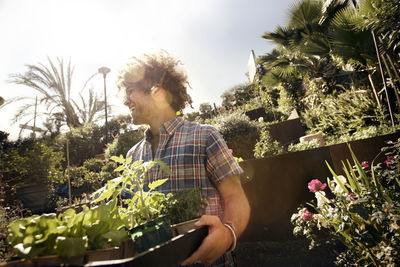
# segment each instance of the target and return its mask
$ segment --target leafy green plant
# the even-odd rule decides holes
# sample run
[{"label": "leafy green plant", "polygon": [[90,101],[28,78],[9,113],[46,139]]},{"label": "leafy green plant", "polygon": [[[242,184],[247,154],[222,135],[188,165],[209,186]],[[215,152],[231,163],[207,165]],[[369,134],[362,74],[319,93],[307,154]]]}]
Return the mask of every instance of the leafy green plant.
[{"label": "leafy green plant", "polygon": [[69,147],[69,152],[70,164],[73,166],[80,166],[87,160],[93,158],[98,154],[100,154],[103,152],[104,144],[104,133],[101,129],[101,127],[94,124],[86,124],[80,127],[75,128],[71,128],[70,131],[60,135],[57,138],[57,142],[60,147],[62,147],[65,152],[67,151],[66,146],[67,140]]},{"label": "leafy green plant", "polygon": [[287,149],[289,152],[293,152],[305,150],[316,148],[320,147],[319,146],[319,142],[317,139],[313,139],[309,141],[300,142],[296,144],[290,144]]},{"label": "leafy green plant", "polygon": [[377,107],[376,101],[372,97],[371,93],[365,90],[350,90],[337,95],[329,95],[320,99],[311,107],[303,115],[307,127],[316,132],[323,132],[326,138],[327,144],[330,144],[371,137],[381,134],[387,133],[391,131],[390,119],[389,121],[383,111]]},{"label": "leafy green plant", "polygon": [[172,224],[174,224],[186,221],[197,218],[199,216],[199,212],[204,214],[207,204],[207,197],[200,195],[201,188],[190,188],[181,191],[173,195],[168,198],[167,209],[167,213]]},{"label": "leafy green plant", "polygon": [[81,256],[88,250],[96,249],[119,245],[120,243],[128,238],[128,234],[125,228],[125,222],[119,213],[117,207],[117,201],[115,199],[107,203],[103,203],[91,209],[84,206],[84,210],[78,214],[72,208],[57,216],[54,214],[35,215],[27,218],[20,219],[11,223],[8,228],[9,234],[7,240],[13,247],[19,258],[30,258],[47,255],[57,255],[63,258],[67,258]]},{"label": "leafy green plant", "polygon": [[115,179],[108,181],[106,185],[93,194],[94,203],[105,200],[112,199],[117,199],[121,192],[125,191],[132,195],[132,198],[124,200],[125,205],[128,205],[123,210],[129,220],[129,225],[131,228],[144,222],[158,217],[163,213],[165,200],[166,196],[165,195],[155,191],[155,188],[163,184],[168,179],[160,179],[148,184],[148,191],[145,187],[145,177],[149,169],[158,164],[166,174],[170,173],[168,166],[160,160],[148,161],[149,162],[137,161],[132,162],[131,157],[125,159],[121,154],[119,157],[114,156],[110,159],[120,164],[121,165],[114,170],[117,172],[121,172],[121,176]]},{"label": "leafy green plant", "polygon": [[144,128],[138,128],[140,129],[131,130],[127,130],[123,133],[119,133],[114,139],[112,143],[108,145],[105,151],[105,157],[107,161],[113,156],[116,155],[126,155],[129,149],[143,138],[144,134]]},{"label": "leafy green plant", "polygon": [[233,149],[235,156],[245,159],[253,158],[252,151],[259,135],[259,130],[258,126],[256,122],[252,121],[244,114],[240,112],[233,112],[218,116],[215,120],[215,127],[221,134],[229,147]]},{"label": "leafy green plant", "polygon": [[261,130],[259,139],[255,145],[254,150],[254,157],[257,158],[264,158],[264,157],[276,155],[284,153],[284,149],[282,145],[277,141],[272,139],[272,137],[269,131],[268,125],[265,124]]},{"label": "leafy green plant", "polygon": [[[342,243],[346,248],[337,258],[337,264],[349,266],[396,266],[400,264],[400,202],[400,182],[399,178],[400,172],[400,140],[390,147],[383,150],[389,154],[384,166],[380,163],[375,167],[373,161],[369,170],[368,162],[359,162],[349,146],[354,166],[348,160],[342,164],[345,176],[337,175],[328,164],[333,176],[333,181],[328,178],[327,183],[323,183],[316,179],[312,180],[307,186],[314,193],[318,203],[308,203],[308,208],[299,208],[297,213],[293,214],[291,220],[295,227],[293,231],[295,235],[305,236],[311,240],[311,247],[318,245],[321,235],[327,237],[332,241]],[[327,184],[334,198],[328,198],[324,190]]]}]

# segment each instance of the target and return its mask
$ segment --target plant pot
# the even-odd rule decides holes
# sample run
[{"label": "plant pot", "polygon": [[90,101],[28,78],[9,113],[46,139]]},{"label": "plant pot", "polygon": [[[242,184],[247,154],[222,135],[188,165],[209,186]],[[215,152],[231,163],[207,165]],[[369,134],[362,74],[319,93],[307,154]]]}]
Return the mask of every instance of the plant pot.
[{"label": "plant pot", "polygon": [[172,238],[172,231],[169,223],[167,217],[161,217],[134,228],[130,230],[132,240],[133,240],[135,248],[139,253],[143,252],[162,243],[166,242]]}]

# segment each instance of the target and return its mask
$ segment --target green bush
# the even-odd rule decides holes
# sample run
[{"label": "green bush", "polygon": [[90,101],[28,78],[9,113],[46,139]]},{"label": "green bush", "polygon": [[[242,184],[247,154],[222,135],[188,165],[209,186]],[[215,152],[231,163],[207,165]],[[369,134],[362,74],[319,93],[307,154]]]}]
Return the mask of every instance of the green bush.
[{"label": "green bush", "polygon": [[322,98],[304,113],[303,116],[307,127],[315,132],[323,132],[328,144],[370,137],[390,132],[391,123],[389,118],[384,114],[383,110],[379,109],[370,92],[365,90],[350,90],[337,95],[329,95]]},{"label": "green bush", "polygon": [[235,111],[235,112],[223,114],[215,118],[215,125],[216,129],[220,132],[227,144],[229,148],[233,149],[233,154],[237,157],[241,157],[245,159],[253,158],[253,154],[252,151],[259,135],[259,131],[258,124],[255,122],[250,120],[247,116],[240,112]]},{"label": "green bush", "polygon": [[272,137],[269,131],[269,127],[265,124],[261,130],[259,139],[255,145],[254,152],[254,157],[257,158],[264,158],[264,157],[276,155],[284,153],[284,149],[282,145],[277,141],[272,139]]},{"label": "green bush", "polygon": [[34,140],[30,139],[26,140],[19,140],[15,142],[11,142],[7,140],[8,134],[1,132],[0,137],[0,186],[4,191],[4,195],[0,201],[2,206],[14,206],[16,199],[16,190],[19,185],[31,183],[47,185],[53,181],[58,180],[62,175],[62,164],[64,160],[62,152],[56,152],[53,147],[46,145],[44,141],[40,140]]},{"label": "green bush", "polygon": [[117,177],[118,173],[114,172],[116,165],[115,163],[110,163],[104,164],[104,161],[99,159],[89,159],[83,163],[83,166],[77,167],[70,167],[66,169],[62,182],[64,184],[68,183],[68,174],[71,182],[72,198],[80,198],[83,194],[87,195],[92,193],[100,188],[109,180]]},{"label": "green bush", "polygon": [[146,128],[141,127],[141,128],[134,130],[130,130],[120,134],[114,138],[113,142],[109,145],[108,146],[105,151],[105,157],[107,161],[113,156],[117,156],[121,155],[126,156],[126,155],[130,148],[131,148],[142,139],[143,139],[144,135],[144,129]]},{"label": "green bush", "polygon": [[104,134],[99,126],[92,124],[87,124],[78,128],[74,128],[68,132],[62,134],[57,138],[57,142],[59,146],[64,148],[64,152],[66,153],[66,143],[68,139],[69,151],[69,155],[70,165],[77,166],[81,166],[85,160],[93,158],[98,154],[103,153],[104,143]]}]

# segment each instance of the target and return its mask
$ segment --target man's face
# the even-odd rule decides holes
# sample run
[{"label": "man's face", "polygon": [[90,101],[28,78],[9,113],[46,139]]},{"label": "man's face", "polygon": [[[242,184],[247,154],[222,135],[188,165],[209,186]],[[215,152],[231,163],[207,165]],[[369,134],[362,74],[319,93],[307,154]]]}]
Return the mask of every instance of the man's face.
[{"label": "man's face", "polygon": [[146,93],[144,88],[140,88],[139,86],[128,86],[125,90],[125,96],[124,103],[130,110],[132,119],[132,123],[137,125],[142,124],[148,124],[151,122],[151,118],[153,114],[154,106],[154,102],[150,93]]}]

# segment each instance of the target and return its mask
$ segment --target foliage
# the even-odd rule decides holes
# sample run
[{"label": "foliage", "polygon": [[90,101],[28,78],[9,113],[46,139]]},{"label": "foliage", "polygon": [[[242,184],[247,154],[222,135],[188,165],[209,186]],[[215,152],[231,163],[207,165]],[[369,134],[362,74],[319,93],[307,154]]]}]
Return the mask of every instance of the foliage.
[{"label": "foliage", "polygon": [[[353,140],[356,138],[366,138],[390,132],[390,122],[385,115],[382,110],[378,108],[375,101],[369,92],[364,90],[352,90],[336,95],[329,95],[317,101],[311,108],[307,109],[303,116],[307,127],[317,132],[322,132],[327,138],[327,144],[338,141],[331,138],[341,137],[343,141]],[[360,133],[364,133],[364,136],[360,136]]]},{"label": "foliage", "polygon": [[11,142],[7,140],[8,134],[1,132],[0,141],[0,184],[5,193],[1,204],[4,206],[15,206],[16,196],[16,190],[19,185],[32,183],[39,184],[46,186],[50,183],[59,179],[62,175],[62,164],[64,160],[62,153],[56,151],[43,140],[37,140],[35,141],[30,139],[21,141]]},{"label": "foliage", "polygon": [[134,130],[128,130],[116,136],[111,144],[107,146],[106,150],[105,151],[105,156],[106,160],[108,160],[113,156],[126,155],[130,148],[131,148],[142,139],[143,139],[144,133],[144,129],[142,126],[141,128]]},{"label": "foliage", "polygon": [[290,144],[287,149],[289,152],[293,152],[305,150],[316,148],[320,147],[319,146],[319,142],[318,139],[313,139],[309,141],[300,142],[296,144]]},{"label": "foliage", "polygon": [[395,55],[397,54],[397,60],[400,49],[400,3],[395,0],[366,0],[361,3],[360,7],[360,11],[362,19],[358,25],[358,27],[365,29],[377,31],[376,32],[377,35],[382,37],[384,42],[384,48],[392,54]]},{"label": "foliage", "polygon": [[269,128],[267,124],[264,124],[264,125],[260,132],[260,137],[255,146],[254,151],[254,157],[257,158],[262,158],[275,155],[281,154],[285,151],[284,150],[283,146],[277,141],[272,139],[272,137],[269,131]]},{"label": "foliage", "polygon": [[[103,118],[104,102],[100,101],[101,96],[97,96],[91,88],[89,92],[88,102],[86,102],[84,97],[80,95],[82,106],[80,106],[71,98],[72,82],[72,77],[74,69],[70,61],[64,66],[64,60],[57,58],[57,65],[48,57],[49,67],[43,64],[33,65],[26,65],[28,71],[23,74],[19,73],[11,75],[10,83],[13,83],[26,86],[36,91],[39,95],[39,103],[46,105],[46,112],[40,115],[47,117],[51,121],[60,122],[67,125],[71,128],[80,126],[84,123],[93,123]],[[32,113],[28,112],[35,106],[30,103],[21,107],[15,116],[16,121]],[[18,100],[27,99],[26,96]]]},{"label": "foliage", "polygon": [[82,256],[88,250],[103,248],[118,245],[129,237],[127,232],[124,228],[125,224],[123,219],[119,213],[117,207],[117,201],[114,200],[107,203],[103,203],[91,209],[84,206],[82,212],[76,213],[74,209],[69,209],[59,215],[51,214],[36,215],[18,220],[13,222],[9,225],[9,235],[7,239],[9,243],[13,246],[15,251],[20,258],[30,258],[47,255],[57,255],[63,258],[68,258],[78,256]]},{"label": "foliage", "polygon": [[[308,203],[312,210],[311,212],[306,208],[301,208],[293,215],[291,220],[295,227],[293,231],[295,235],[305,236],[312,241],[311,247],[318,245],[320,241],[321,233],[330,240],[344,244],[347,249],[337,257],[337,264],[348,266],[397,266],[400,262],[400,236],[399,232],[400,226],[400,182],[399,178],[400,172],[400,139],[390,147],[383,149],[388,156],[383,166],[381,162],[375,166],[373,161],[369,170],[368,162],[360,163],[349,146],[355,167],[349,161],[343,162],[343,169],[346,176],[338,175],[328,166],[332,173],[334,180],[327,179],[327,184],[323,184],[319,180],[315,179],[308,184],[310,191],[314,193],[318,204]],[[328,183],[333,198],[328,198],[324,190]]]},{"label": "foliage", "polygon": [[[114,116],[110,119],[109,117],[108,125],[108,129],[109,135],[113,138],[114,138],[121,134],[132,130],[132,125],[131,127],[130,123],[132,119],[130,114],[125,114],[127,115],[120,115]],[[101,132],[105,133],[105,125],[101,125]]]},{"label": "foliage", "polygon": [[207,117],[211,117],[213,114],[213,108],[211,104],[207,103],[201,103],[199,107],[200,114],[202,115],[206,115]]},{"label": "foliage", "polygon": [[9,260],[14,256],[12,248],[7,242],[8,230],[8,226],[11,222],[20,218],[28,212],[22,208],[20,204],[13,203],[16,205],[8,206],[0,205],[0,262],[3,262]]},{"label": "foliage", "polygon": [[250,101],[254,98],[254,89],[252,85],[250,84],[239,84],[235,86],[224,92],[221,96],[222,100],[222,104],[221,105],[226,108],[229,109],[235,106],[235,107],[239,107],[244,105]]},{"label": "foliage", "polygon": [[119,157],[113,156],[111,159],[121,165],[114,170],[117,172],[121,172],[121,176],[115,179],[108,181],[106,185],[94,193],[92,197],[95,203],[104,200],[113,199],[117,199],[123,190],[132,196],[132,198],[124,200],[124,202],[127,207],[122,210],[128,218],[130,228],[160,216],[166,211],[165,202],[166,195],[153,190],[157,187],[163,184],[167,179],[160,179],[148,184],[148,190],[146,190],[144,181],[148,170],[157,164],[159,165],[166,174],[170,173],[168,166],[160,160],[150,161],[149,162],[137,161],[132,162],[132,157],[125,159],[121,154]]},{"label": "foliage", "polygon": [[235,112],[227,113],[219,116],[215,118],[215,127],[223,137],[227,144],[229,148],[233,149],[235,156],[242,157],[245,159],[252,158],[252,154],[251,151],[253,148],[259,135],[259,130],[258,126],[256,122],[252,121],[245,115],[240,112]]},{"label": "foliage", "polygon": [[207,197],[200,195],[201,188],[190,188],[181,191],[175,194],[168,198],[167,209],[167,213],[172,224],[174,224],[186,221],[197,218],[200,214],[204,213],[207,205]]},{"label": "foliage", "polygon": [[59,178],[59,180],[55,181],[51,184],[51,193],[48,202],[48,210],[52,210],[59,209],[68,205],[68,198],[63,198],[63,197],[68,197],[68,177],[69,175],[71,186],[71,198],[75,203],[85,199],[86,196],[94,192],[100,188],[109,180],[115,178],[118,174],[113,171],[118,166],[112,161],[106,163],[102,160],[93,158],[85,161],[81,167],[70,167],[66,169],[64,175]]},{"label": "foliage", "polygon": [[185,120],[193,122],[194,121],[200,116],[200,113],[195,111],[196,112],[185,113],[184,116]]},{"label": "foliage", "polygon": [[98,154],[102,153],[104,145],[105,137],[104,133],[98,125],[94,124],[85,124],[83,127],[73,128],[68,132],[62,134],[57,138],[57,142],[59,146],[64,148],[65,154],[67,150],[66,147],[67,140],[69,147],[69,155],[70,165],[77,166],[82,165],[85,160],[93,158]]}]

